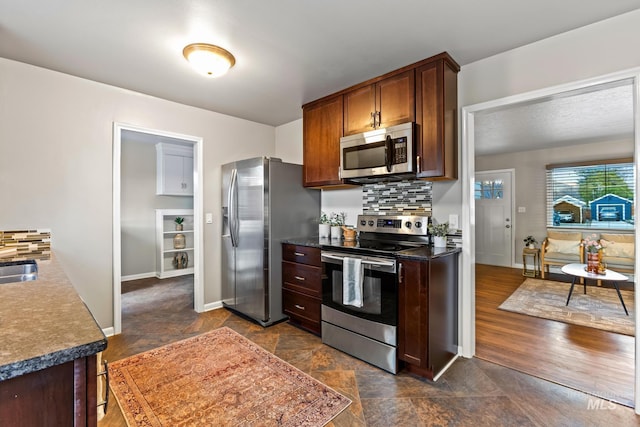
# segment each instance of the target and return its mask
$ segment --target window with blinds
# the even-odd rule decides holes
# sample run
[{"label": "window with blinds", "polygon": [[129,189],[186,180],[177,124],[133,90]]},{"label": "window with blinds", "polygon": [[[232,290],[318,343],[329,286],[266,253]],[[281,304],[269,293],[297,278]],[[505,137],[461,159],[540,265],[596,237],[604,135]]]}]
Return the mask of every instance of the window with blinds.
[{"label": "window with blinds", "polygon": [[612,229],[633,229],[634,219],[635,183],[633,158],[626,158],[596,162],[547,165],[547,227],[599,228]]}]

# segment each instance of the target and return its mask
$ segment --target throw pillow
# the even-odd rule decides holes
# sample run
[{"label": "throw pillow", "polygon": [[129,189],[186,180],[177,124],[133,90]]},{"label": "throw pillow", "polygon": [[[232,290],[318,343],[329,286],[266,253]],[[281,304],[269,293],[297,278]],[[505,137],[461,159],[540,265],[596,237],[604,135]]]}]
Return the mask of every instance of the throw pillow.
[{"label": "throw pillow", "polygon": [[547,252],[554,252],[574,255],[579,253],[579,248],[580,242],[571,240],[563,240],[553,239],[549,238],[547,245]]},{"label": "throw pillow", "polygon": [[635,256],[634,251],[634,243],[629,243],[615,242],[607,241],[601,238],[601,244],[603,245],[604,253],[606,256],[626,258],[632,258]]}]

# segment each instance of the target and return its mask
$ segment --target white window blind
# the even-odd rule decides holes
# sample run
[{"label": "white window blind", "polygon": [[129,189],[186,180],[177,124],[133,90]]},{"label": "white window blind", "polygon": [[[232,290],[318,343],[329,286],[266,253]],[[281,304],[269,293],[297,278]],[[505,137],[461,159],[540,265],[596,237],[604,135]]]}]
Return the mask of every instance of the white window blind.
[{"label": "white window blind", "polygon": [[634,165],[632,159],[617,159],[598,162],[591,162],[587,164],[573,164],[547,165],[547,227],[599,228],[612,229],[633,229],[635,189]]}]

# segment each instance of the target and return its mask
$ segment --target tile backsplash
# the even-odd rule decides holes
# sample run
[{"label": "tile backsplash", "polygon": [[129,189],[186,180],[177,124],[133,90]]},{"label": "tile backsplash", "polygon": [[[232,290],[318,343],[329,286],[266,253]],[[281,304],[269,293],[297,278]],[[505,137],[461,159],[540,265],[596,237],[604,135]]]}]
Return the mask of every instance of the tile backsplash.
[{"label": "tile backsplash", "polygon": [[367,184],[363,185],[363,213],[370,215],[397,215],[420,214],[431,214],[432,204],[432,183],[428,181],[408,180],[403,181],[383,183]]},{"label": "tile backsplash", "polygon": [[4,260],[44,259],[49,259],[51,255],[50,240],[51,242],[51,234],[50,230],[0,230],[0,252],[5,253],[8,255]]}]

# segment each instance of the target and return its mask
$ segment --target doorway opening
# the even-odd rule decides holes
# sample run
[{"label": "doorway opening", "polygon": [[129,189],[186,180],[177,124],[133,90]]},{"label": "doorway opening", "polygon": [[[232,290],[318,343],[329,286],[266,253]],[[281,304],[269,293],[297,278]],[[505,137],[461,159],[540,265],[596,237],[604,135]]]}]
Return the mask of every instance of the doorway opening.
[{"label": "doorway opening", "polygon": [[[188,232],[180,233],[179,239],[185,239],[189,247],[177,254],[180,267],[186,266],[185,259],[189,256],[193,277],[193,309],[197,312],[204,311],[202,236],[203,179],[202,174],[202,138],[118,123],[114,123],[113,132],[113,280],[114,334],[122,333],[122,278],[133,280],[165,275],[164,267],[173,263],[167,252],[164,260],[156,235],[164,236],[165,243],[175,236],[165,231],[166,223],[159,231],[157,217],[158,213],[193,213],[189,216],[183,215],[165,216],[166,221],[175,220],[174,216],[182,218],[190,224]],[[181,187],[193,189],[193,196],[156,196],[156,144],[168,144],[185,148],[192,153],[192,160],[188,159],[186,183]],[[147,182],[140,185],[139,195],[131,188],[123,189],[124,184],[134,188],[140,180]],[[127,243],[127,249],[123,248],[123,243]],[[122,200],[125,194],[129,200]],[[127,165],[128,160],[135,164]]]},{"label": "doorway opening", "polygon": [[[477,227],[477,205],[474,196],[476,177],[476,146],[478,135],[477,126],[484,113],[501,110],[506,111],[515,106],[538,103],[544,100],[566,98],[569,93],[589,92],[601,87],[630,86],[632,113],[628,120],[631,131],[630,143],[635,157],[640,145],[640,138],[637,131],[640,120],[638,114],[638,70],[634,70],[610,75],[586,81],[568,84],[466,107],[462,111],[462,143],[464,148],[462,158],[463,213],[462,220],[463,227],[469,230],[468,237],[463,243],[463,252],[466,256],[462,259],[462,300],[461,331],[462,352],[465,357],[473,357],[476,353],[476,296],[477,272],[476,264],[477,260],[475,251]],[[638,358],[631,363],[635,368],[635,385],[640,380]],[[630,347],[636,349],[630,353],[638,353],[638,340],[632,340]],[[632,392],[632,400],[638,413],[638,395]],[[497,169],[496,165],[486,162],[483,166],[488,170]],[[544,200],[536,208],[544,212]],[[635,270],[639,268],[638,256],[635,260]],[[521,186],[531,181],[519,180]],[[639,245],[637,232],[635,238],[635,246]],[[634,298],[637,304],[639,299],[636,291]],[[635,176],[635,188],[637,188],[638,176]],[[638,321],[636,316],[636,330],[638,330]],[[543,229],[546,218],[543,214]],[[535,121],[535,117],[531,117],[529,121]],[[530,190],[528,195],[535,196]],[[516,201],[519,210],[521,205]],[[567,337],[559,337],[560,341]],[[637,169],[637,160],[634,161]]]}]

